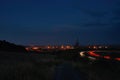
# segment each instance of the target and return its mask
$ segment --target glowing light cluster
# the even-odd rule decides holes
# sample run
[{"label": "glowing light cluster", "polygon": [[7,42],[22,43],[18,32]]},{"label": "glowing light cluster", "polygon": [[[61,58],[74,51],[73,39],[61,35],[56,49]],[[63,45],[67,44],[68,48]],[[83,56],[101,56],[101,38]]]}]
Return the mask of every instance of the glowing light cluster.
[{"label": "glowing light cluster", "polygon": [[92,45],[94,46],[89,46],[90,49],[107,49],[109,47],[107,46],[98,46]]},{"label": "glowing light cluster", "polygon": [[24,48],[28,51],[31,49],[28,48]]},{"label": "glowing light cluster", "polygon": [[38,48],[40,47],[34,47],[31,49],[36,50],[40,49]]}]

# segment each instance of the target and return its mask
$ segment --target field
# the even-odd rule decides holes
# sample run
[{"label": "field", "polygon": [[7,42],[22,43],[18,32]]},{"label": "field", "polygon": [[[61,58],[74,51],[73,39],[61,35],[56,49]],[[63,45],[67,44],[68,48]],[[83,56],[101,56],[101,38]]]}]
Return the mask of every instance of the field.
[{"label": "field", "polygon": [[120,80],[120,76],[119,78],[120,72],[120,66],[119,62],[117,63],[97,62],[92,64],[91,63],[85,60],[79,59],[72,59],[74,60],[69,59],[69,57],[71,58],[73,56],[68,56],[68,58],[62,56],[63,57],[59,57],[60,55],[59,56],[54,54],[45,54],[31,53],[7,52],[0,52],[0,80],[54,80],[56,72],[56,68],[61,65],[64,64],[69,64],[75,69],[80,72],[82,72],[87,79],[88,80]]}]

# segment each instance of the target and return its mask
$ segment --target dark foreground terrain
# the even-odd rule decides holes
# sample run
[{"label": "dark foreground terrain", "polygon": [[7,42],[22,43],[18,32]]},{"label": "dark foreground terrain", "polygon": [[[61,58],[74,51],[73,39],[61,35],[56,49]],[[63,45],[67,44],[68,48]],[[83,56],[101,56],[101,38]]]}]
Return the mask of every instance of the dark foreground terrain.
[{"label": "dark foreground terrain", "polygon": [[[120,76],[119,78],[120,72],[120,66],[119,62],[104,62],[100,61],[98,62],[92,63],[86,60],[80,59],[73,59],[73,60],[65,57],[61,57],[54,54],[51,55],[51,54],[26,53],[12,52],[0,52],[0,80],[120,80]],[[67,56],[71,58],[73,56]],[[75,58],[74,56],[73,58]]]}]

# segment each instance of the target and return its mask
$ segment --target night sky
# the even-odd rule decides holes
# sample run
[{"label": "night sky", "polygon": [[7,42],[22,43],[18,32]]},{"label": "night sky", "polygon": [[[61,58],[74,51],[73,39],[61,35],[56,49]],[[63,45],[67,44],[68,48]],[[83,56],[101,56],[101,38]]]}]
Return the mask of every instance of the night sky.
[{"label": "night sky", "polygon": [[77,38],[79,38],[79,41],[81,45],[95,44],[120,44],[120,0],[0,0],[0,40],[6,40],[17,44],[28,45],[34,44],[37,45],[43,45],[52,44],[50,45],[59,44],[74,44]]}]

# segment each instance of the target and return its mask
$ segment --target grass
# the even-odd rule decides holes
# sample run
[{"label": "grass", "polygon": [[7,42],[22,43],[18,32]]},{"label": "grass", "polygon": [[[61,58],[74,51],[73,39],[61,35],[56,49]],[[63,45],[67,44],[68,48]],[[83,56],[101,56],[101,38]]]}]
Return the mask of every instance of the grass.
[{"label": "grass", "polygon": [[[42,58],[43,58],[43,55],[41,59],[40,57],[36,59],[38,60],[36,60],[35,61],[34,56],[37,57],[39,56],[36,55],[32,56],[30,54],[16,53],[1,52],[0,55],[1,53],[0,60],[1,58],[0,63],[0,80],[53,80],[54,67],[56,66],[52,65],[53,64],[55,63],[50,63],[46,60],[45,63]],[[49,58],[45,58],[47,59]],[[2,58],[3,57],[5,58]]]},{"label": "grass", "polygon": [[89,64],[89,62],[87,62],[80,60],[75,61],[73,60],[69,60],[69,57],[68,60],[63,57],[58,58],[58,56],[57,55],[45,54],[26,53],[22,53],[6,52],[0,52],[0,80],[52,80],[54,79],[55,69],[58,65],[65,63],[69,63],[76,69],[84,74],[88,79],[89,80],[120,80],[120,76],[119,78],[120,72],[120,64],[118,63],[117,65],[115,64],[102,63],[100,62],[92,64]]}]

